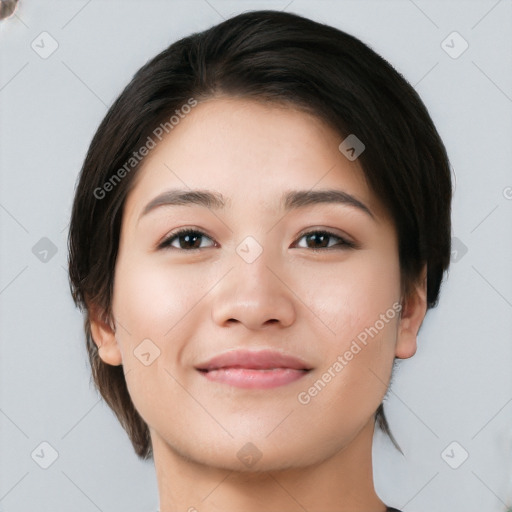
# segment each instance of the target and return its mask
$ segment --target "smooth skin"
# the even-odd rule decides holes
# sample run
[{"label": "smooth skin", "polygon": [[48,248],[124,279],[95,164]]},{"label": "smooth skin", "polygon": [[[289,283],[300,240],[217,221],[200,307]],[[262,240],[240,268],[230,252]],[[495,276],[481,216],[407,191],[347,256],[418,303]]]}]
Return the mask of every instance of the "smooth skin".
[{"label": "smooth skin", "polygon": [[[239,98],[218,97],[200,103],[147,155],[125,204],[115,276],[113,300],[114,330],[92,306],[91,330],[102,360],[109,365],[122,365],[132,400],[150,429],[162,512],[188,511],[211,512],[314,511],[331,512],[384,512],[386,508],[374,490],[371,449],[374,430],[374,414],[385,394],[395,358],[409,358],[415,354],[417,334],[426,312],[425,272],[410,296],[402,298],[396,229],[376,195],[369,190],[357,161],[350,161],[337,149],[343,138],[319,119],[294,108]],[[194,367],[215,355],[234,349],[273,349],[305,359],[312,369],[297,381],[270,389],[243,389],[208,380]],[[313,386],[364,330],[372,325],[396,303],[404,302],[401,314],[394,317],[305,405],[296,397]],[[372,215],[350,204],[319,203],[285,211],[280,207],[281,194],[294,190],[326,190],[341,190],[366,205]],[[174,188],[206,190],[222,194],[226,207],[219,209],[196,205],[162,205],[142,214],[147,204],[160,193]],[[249,264],[236,249],[248,237],[253,237],[263,251]],[[173,237],[166,248],[158,245],[181,227],[203,232],[195,238]],[[153,361],[147,366],[136,356],[138,346],[149,338]],[[238,453],[242,448],[258,461],[249,466]],[[316,237],[304,234],[327,230],[333,235]]]}]

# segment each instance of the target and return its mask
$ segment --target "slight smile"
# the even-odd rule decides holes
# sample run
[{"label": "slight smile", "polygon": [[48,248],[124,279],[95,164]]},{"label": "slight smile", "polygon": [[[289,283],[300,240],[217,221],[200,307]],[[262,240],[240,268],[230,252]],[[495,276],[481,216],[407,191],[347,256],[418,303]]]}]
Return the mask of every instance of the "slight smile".
[{"label": "slight smile", "polygon": [[271,350],[250,351],[244,350],[232,350],[214,357],[195,368],[209,380],[241,388],[252,389],[268,389],[284,385],[296,381],[308,373],[312,368],[299,358]]}]

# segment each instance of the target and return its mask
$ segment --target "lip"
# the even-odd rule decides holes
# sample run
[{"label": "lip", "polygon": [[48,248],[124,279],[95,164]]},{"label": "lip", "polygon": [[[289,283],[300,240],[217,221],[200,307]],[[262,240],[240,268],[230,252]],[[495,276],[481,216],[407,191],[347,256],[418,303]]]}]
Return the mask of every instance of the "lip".
[{"label": "lip", "polygon": [[294,356],[271,350],[248,351],[244,350],[232,350],[216,356],[207,361],[195,367],[208,380],[242,388],[253,389],[268,389],[294,382],[308,373],[312,368],[304,361]]}]

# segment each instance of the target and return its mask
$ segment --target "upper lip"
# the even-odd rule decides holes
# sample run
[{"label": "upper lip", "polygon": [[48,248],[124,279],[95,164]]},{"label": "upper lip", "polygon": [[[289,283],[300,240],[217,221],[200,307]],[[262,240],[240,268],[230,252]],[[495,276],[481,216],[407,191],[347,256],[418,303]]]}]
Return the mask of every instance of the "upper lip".
[{"label": "upper lip", "polygon": [[281,368],[285,368],[301,370],[309,370],[312,368],[300,358],[272,350],[260,350],[256,351],[240,350],[231,350],[213,357],[195,368],[199,370],[209,371],[224,368],[268,369]]}]

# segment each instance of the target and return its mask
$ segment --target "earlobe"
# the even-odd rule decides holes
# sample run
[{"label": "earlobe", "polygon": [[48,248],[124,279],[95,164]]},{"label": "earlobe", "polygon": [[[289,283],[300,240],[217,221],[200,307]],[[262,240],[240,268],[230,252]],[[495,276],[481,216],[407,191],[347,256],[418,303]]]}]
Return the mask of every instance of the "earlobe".
[{"label": "earlobe", "polygon": [[98,347],[98,354],[104,363],[114,366],[118,366],[122,364],[122,355],[117,341],[115,335],[115,330],[104,316],[100,308],[95,305],[89,306],[89,318],[91,333],[93,340]]},{"label": "earlobe", "polygon": [[427,270],[425,265],[420,279],[408,297],[404,297],[402,305],[401,316],[398,328],[398,333],[395,354],[396,358],[404,359],[412,357],[416,353],[417,345],[417,335],[424,318],[427,310],[426,293],[426,274]]}]

